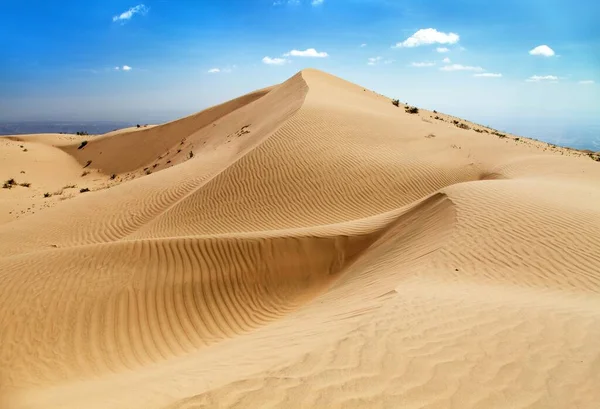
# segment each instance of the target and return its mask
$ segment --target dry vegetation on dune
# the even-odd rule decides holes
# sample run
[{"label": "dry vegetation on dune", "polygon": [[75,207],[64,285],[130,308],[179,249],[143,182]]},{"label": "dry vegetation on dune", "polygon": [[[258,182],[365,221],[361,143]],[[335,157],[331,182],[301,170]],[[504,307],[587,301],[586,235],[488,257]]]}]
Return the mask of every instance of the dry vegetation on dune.
[{"label": "dry vegetation on dune", "polygon": [[0,194],[0,403],[2,409],[71,408],[346,408],[595,408],[600,400],[600,220],[600,168],[596,153],[559,148],[393,100],[322,72],[306,69],[280,85],[249,94],[172,123],[113,132],[99,136],[36,135],[0,138],[0,170],[6,180]]}]

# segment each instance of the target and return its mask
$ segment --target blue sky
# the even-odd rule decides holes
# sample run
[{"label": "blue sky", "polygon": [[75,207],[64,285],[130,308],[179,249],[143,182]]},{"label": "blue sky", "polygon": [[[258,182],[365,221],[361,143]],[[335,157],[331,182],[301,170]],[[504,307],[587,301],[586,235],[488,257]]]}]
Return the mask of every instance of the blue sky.
[{"label": "blue sky", "polygon": [[170,0],[77,0],[0,0],[0,120],[122,120],[134,122],[162,121],[195,112],[253,90],[285,80],[304,67],[321,69],[402,101],[492,124],[507,121],[595,121],[600,115],[600,5],[597,0],[570,1],[558,0],[455,0],[451,1],[397,0]]}]

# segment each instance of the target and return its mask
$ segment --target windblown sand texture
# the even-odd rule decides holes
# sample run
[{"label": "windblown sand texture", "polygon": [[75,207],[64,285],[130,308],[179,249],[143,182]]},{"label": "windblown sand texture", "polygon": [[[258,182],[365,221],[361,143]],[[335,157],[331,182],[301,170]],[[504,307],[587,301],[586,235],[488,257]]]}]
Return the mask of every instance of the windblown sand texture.
[{"label": "windblown sand texture", "polygon": [[304,70],[280,85],[259,91],[171,123],[91,137],[39,135],[0,138],[0,177],[18,184],[0,191],[0,408],[172,409],[223,408],[562,408],[595,409],[600,408],[600,164],[585,154],[493,131],[461,120],[472,129],[456,127],[452,117],[427,111],[409,114],[385,97],[317,70]]}]

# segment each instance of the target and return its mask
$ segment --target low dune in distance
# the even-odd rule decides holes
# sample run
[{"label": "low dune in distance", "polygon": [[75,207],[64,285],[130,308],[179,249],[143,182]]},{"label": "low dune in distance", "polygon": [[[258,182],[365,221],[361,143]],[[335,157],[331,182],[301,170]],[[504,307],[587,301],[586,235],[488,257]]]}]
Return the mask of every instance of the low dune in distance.
[{"label": "low dune in distance", "polygon": [[94,136],[44,134],[0,137],[0,328],[0,407],[4,409],[71,408],[103,409],[280,408],[598,408],[600,401],[600,165],[598,156],[507,134],[437,112],[414,111],[383,96],[320,71],[305,69],[282,84],[255,92],[170,123]]}]

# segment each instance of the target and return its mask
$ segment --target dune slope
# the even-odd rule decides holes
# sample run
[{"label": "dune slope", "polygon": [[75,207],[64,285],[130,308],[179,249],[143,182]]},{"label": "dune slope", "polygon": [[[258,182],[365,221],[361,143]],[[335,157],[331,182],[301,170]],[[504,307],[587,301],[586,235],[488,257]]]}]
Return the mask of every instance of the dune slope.
[{"label": "dune slope", "polygon": [[[52,135],[1,138],[0,155],[10,158],[28,148],[29,158],[2,162],[5,174],[22,168],[42,191],[77,180],[89,160],[96,182],[94,191],[59,201],[32,195],[21,186],[0,191],[0,210],[12,210],[0,222],[0,404],[4,408],[246,408],[250,407],[513,408],[596,408],[600,398],[600,200],[600,164],[577,152],[495,132],[463,120],[458,128],[451,117],[422,110],[412,115],[383,96],[317,70],[304,70],[285,82],[168,124],[92,137],[80,150],[82,138]],[[42,210],[13,218],[12,209],[36,206]],[[58,168],[53,180],[45,169]]]}]

